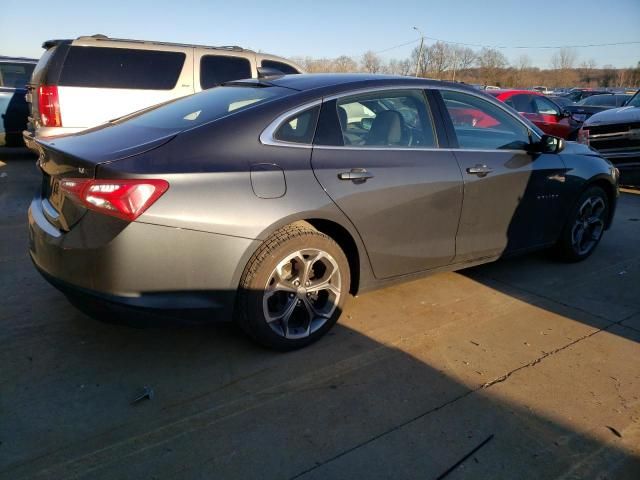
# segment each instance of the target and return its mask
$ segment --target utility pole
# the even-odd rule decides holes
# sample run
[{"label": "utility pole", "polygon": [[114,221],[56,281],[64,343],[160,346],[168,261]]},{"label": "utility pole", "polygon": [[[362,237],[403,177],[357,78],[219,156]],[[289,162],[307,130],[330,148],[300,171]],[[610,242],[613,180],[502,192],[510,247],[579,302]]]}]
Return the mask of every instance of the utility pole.
[{"label": "utility pole", "polygon": [[415,76],[418,77],[419,75],[421,65],[424,40],[424,36],[421,30],[414,26],[413,29],[417,31],[420,35],[420,45],[417,59],[416,64],[416,71]]}]

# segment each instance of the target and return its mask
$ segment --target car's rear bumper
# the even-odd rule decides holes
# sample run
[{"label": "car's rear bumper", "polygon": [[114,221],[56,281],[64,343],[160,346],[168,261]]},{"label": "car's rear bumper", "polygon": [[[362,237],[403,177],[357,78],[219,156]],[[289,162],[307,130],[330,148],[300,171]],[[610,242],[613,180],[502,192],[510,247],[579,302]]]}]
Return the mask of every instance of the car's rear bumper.
[{"label": "car's rear bumper", "polygon": [[34,264],[47,280],[74,300],[97,304],[105,308],[117,307],[139,312],[151,310],[160,315],[164,313],[176,315],[207,311],[212,320],[228,320],[232,318],[237,286],[243,268],[260,241],[136,222],[128,223],[106,218],[90,210],[70,232],[62,232],[48,222],[42,210],[41,199],[36,196],[29,209],[29,225],[30,253]]}]

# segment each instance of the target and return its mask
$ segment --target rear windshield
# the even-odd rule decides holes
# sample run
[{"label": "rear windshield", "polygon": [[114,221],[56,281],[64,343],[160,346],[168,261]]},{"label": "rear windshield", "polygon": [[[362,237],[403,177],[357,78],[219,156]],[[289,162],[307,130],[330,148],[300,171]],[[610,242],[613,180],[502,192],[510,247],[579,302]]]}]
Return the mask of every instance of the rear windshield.
[{"label": "rear windshield", "polygon": [[71,46],[67,55],[58,85],[82,87],[160,90],[170,90],[174,88],[177,82],[185,61],[186,55],[181,52],[177,52],[120,48],[103,48]]},{"label": "rear windshield", "polygon": [[293,90],[280,87],[260,87],[227,86],[218,87],[193,95],[178,99],[134,116],[122,118],[118,123],[126,121],[133,125],[172,130],[182,130],[198,126],[267,101],[294,93]]},{"label": "rear windshield", "polygon": [[0,63],[0,86],[14,88],[24,88],[29,81],[35,64],[21,63]]}]

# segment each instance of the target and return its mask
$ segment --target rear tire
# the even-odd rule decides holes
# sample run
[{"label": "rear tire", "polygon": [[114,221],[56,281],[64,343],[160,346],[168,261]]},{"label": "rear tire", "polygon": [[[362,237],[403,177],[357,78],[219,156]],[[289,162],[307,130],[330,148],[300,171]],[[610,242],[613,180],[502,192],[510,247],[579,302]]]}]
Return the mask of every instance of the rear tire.
[{"label": "rear tire", "polygon": [[329,331],[338,320],[350,288],[350,274],[348,261],[340,246],[330,237],[316,230],[307,222],[298,222],[282,228],[269,237],[248,262],[240,282],[239,289],[236,320],[242,329],[257,342],[267,347],[279,350],[292,350],[304,347],[316,341]]},{"label": "rear tire", "polygon": [[591,255],[601,240],[609,214],[609,201],[606,193],[601,187],[591,186],[582,193],[568,218],[567,222],[555,247],[555,253],[558,259],[568,262],[577,262],[585,259]]}]

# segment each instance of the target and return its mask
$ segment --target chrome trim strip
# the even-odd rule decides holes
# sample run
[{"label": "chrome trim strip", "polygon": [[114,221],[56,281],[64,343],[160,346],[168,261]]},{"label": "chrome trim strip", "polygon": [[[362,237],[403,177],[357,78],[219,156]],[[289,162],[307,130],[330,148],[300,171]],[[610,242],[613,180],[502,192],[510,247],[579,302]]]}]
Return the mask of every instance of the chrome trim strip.
[{"label": "chrome trim strip", "polygon": [[[434,90],[438,91],[445,90],[453,91],[470,95],[494,105],[523,125],[533,136],[539,140],[541,139],[536,132],[530,129],[530,126],[525,123],[522,118],[505,108],[498,100],[483,94],[478,94],[469,90],[447,85],[446,87],[435,86],[430,84],[423,85],[412,83],[397,85],[362,88],[332,95],[303,104],[280,115],[265,128],[260,135],[259,140],[263,145],[282,146],[293,148],[305,148],[344,149],[342,148],[354,149],[353,147],[335,146],[313,146],[310,144],[301,144],[276,140],[273,136],[277,130],[285,120],[298,113],[309,108],[319,105],[326,101],[330,101],[355,95],[393,90]],[[450,150],[471,151],[497,151],[491,150],[448,149]],[[423,150],[415,148],[398,148],[397,150]],[[423,149],[426,150],[444,150],[437,148]],[[396,150],[382,147],[385,150]],[[524,150],[514,150],[519,152]],[[367,151],[372,148],[366,148]]]},{"label": "chrome trim strip", "polygon": [[43,199],[42,202],[41,202],[44,214],[51,220],[54,221],[58,221],[59,217],[59,214],[51,204],[48,199]]},{"label": "chrome trim strip", "polygon": [[356,151],[425,151],[444,152],[449,151],[454,152],[458,151],[463,152],[486,152],[497,153],[501,152],[510,153],[529,153],[525,150],[503,149],[475,149],[436,147],[418,147],[414,148],[410,147],[395,147],[373,146],[366,146],[362,147],[356,146],[337,146],[313,145],[313,149],[322,150],[333,150]]},{"label": "chrome trim strip", "polygon": [[32,202],[30,209],[32,215],[35,222],[38,226],[40,228],[52,237],[57,238],[61,237],[62,232],[49,223],[44,214],[42,209],[35,203],[39,200],[35,199]]},{"label": "chrome trim strip", "polygon": [[306,103],[288,111],[280,115],[265,128],[260,135],[259,140],[263,145],[280,146],[284,146],[292,148],[301,148],[312,149],[312,144],[301,144],[290,142],[281,141],[274,138],[275,133],[282,124],[290,117],[305,110],[322,104],[322,99],[318,99],[311,102]]}]

